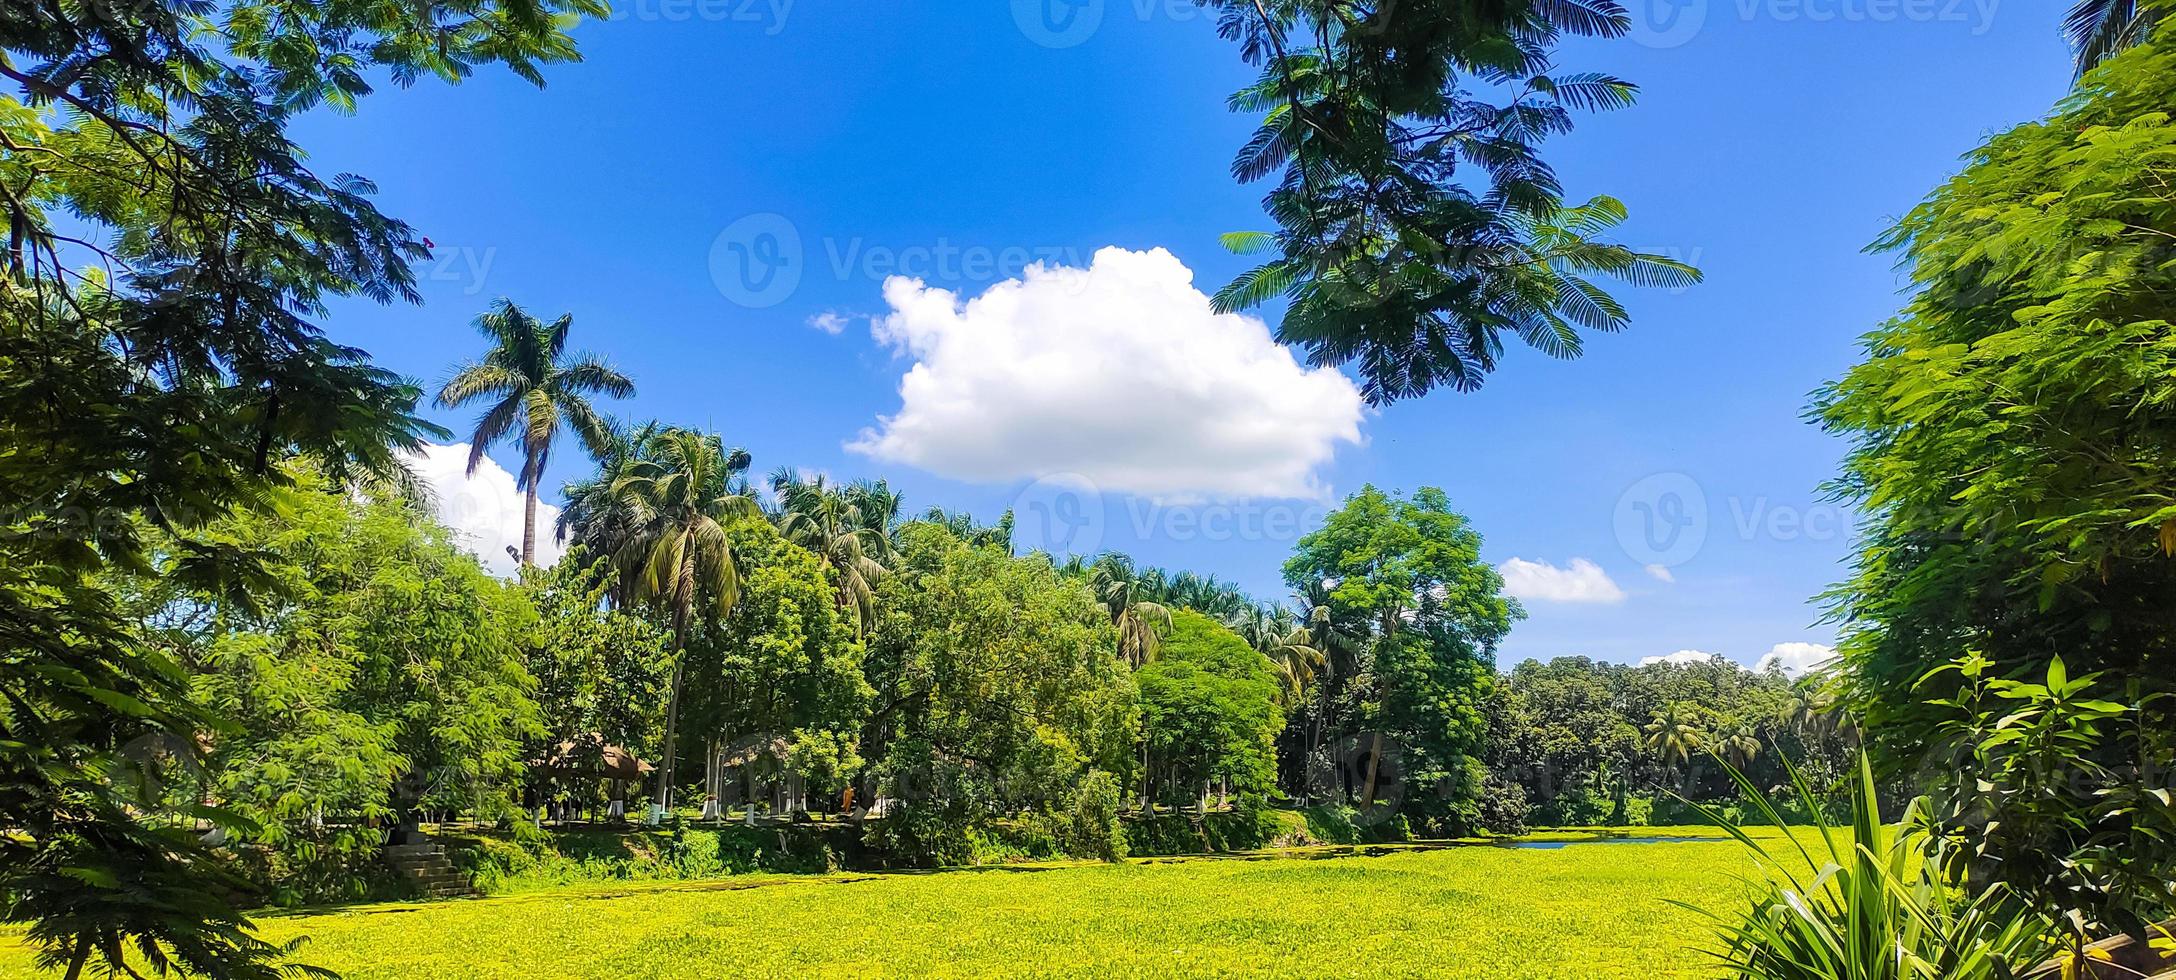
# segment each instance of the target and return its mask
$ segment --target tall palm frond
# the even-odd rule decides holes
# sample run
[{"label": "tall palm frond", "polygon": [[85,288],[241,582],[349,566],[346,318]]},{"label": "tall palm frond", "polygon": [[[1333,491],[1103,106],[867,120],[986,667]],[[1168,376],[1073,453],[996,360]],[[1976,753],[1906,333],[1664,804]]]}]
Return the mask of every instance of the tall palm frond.
[{"label": "tall palm frond", "polygon": [[1090,568],[1089,587],[1104,605],[1118,631],[1118,656],[1136,670],[1154,659],[1162,632],[1172,628],[1172,615],[1168,606],[1145,597],[1141,577],[1130,558],[1116,554],[1107,554],[1097,559]]},{"label": "tall palm frond", "polygon": [[806,481],[790,467],[773,472],[770,482],[778,503],[774,518],[782,536],[820,556],[834,576],[838,606],[854,614],[857,632],[864,634],[876,624],[876,585],[886,573],[892,550],[891,528],[900,500],[884,483],[859,483],[841,487],[831,485],[823,475]]},{"label": "tall palm frond", "polygon": [[436,400],[439,406],[453,409],[474,401],[489,402],[472,430],[467,472],[473,475],[492,446],[510,439],[520,446],[523,461],[515,480],[525,496],[524,531],[519,557],[523,566],[533,565],[538,484],[547,465],[558,431],[571,427],[592,454],[601,457],[613,447],[611,426],[589,401],[589,395],[630,398],[635,390],[632,381],[596,355],[566,352],[571,315],[544,325],[506,298],[476,319],[475,326],[491,344],[481,360],[461,365],[441,388]]},{"label": "tall palm frond", "polygon": [[2077,75],[2082,76],[2100,63],[2129,48],[2146,42],[2167,8],[2163,5],[2139,0],[2076,0],[2065,19],[2062,30],[2073,51]]}]

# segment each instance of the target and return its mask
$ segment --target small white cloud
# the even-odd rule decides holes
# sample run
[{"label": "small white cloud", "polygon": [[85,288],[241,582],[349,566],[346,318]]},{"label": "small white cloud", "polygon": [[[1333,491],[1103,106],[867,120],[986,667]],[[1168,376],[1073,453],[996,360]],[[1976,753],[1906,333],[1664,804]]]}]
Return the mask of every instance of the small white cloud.
[{"label": "small white cloud", "polygon": [[1674,574],[1669,567],[1659,564],[1649,564],[1644,567],[1644,571],[1650,576],[1663,583],[1675,583]]},{"label": "small white cloud", "polygon": [[995,484],[1077,473],[1102,491],[1138,494],[1163,502],[1252,498],[1326,498],[1329,492],[1319,475],[1341,444],[1362,444],[1363,400],[1354,383],[1335,369],[1303,367],[1255,316],[1215,313],[1187,266],[1167,251],[1104,248],[1085,269],[1040,264],[969,299],[910,278],[892,277],[882,287],[889,314],[872,320],[872,337],[915,362],[900,381],[901,407],[846,444],[850,451],[960,480]]},{"label": "small white cloud", "polygon": [[[422,452],[408,457],[412,468],[432,488],[437,519],[451,529],[460,545],[475,554],[492,574],[508,578],[515,576],[519,561],[506,551],[510,545],[518,553],[523,533],[524,496],[517,488],[513,476],[496,462],[485,457],[472,477],[465,472],[471,445],[465,443],[446,446],[427,443]],[[539,501],[536,518],[536,563],[547,567],[557,562],[564,550],[555,539],[554,525],[561,508]]]},{"label": "small white cloud", "polygon": [[1600,566],[1586,558],[1574,558],[1567,567],[1559,568],[1545,561],[1530,561],[1514,557],[1501,565],[1499,570],[1504,580],[1506,593],[1523,600],[1569,603],[1615,603],[1623,601],[1625,594]]},{"label": "small white cloud", "polygon": [[1788,676],[1796,678],[1826,665],[1835,659],[1835,649],[1829,645],[1806,642],[1788,642],[1774,645],[1756,664],[1755,671],[1764,671],[1773,665]]},{"label": "small white cloud", "polygon": [[1726,660],[1721,655],[1703,651],[1687,649],[1678,651],[1667,655],[1643,658],[1638,665],[1644,667],[1660,664],[1695,664]]},{"label": "small white cloud", "polygon": [[807,325],[811,328],[830,335],[839,335],[849,323],[849,318],[835,312],[828,311],[813,316],[807,320]]}]

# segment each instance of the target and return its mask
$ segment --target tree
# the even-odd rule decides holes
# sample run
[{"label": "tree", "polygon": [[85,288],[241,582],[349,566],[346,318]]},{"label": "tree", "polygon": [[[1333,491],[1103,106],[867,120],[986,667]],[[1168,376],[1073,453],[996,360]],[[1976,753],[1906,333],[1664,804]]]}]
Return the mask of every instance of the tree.
[{"label": "tree", "polygon": [[2076,0],[2066,18],[2062,29],[2073,50],[2078,73],[2081,77],[2105,60],[2146,41],[2152,36],[2155,26],[2167,10],[2167,5],[2149,0]]},{"label": "tree", "polygon": [[1665,767],[1681,766],[1690,762],[1694,754],[1707,749],[1708,738],[1699,711],[1688,704],[1673,703],[1655,713],[1651,721],[1644,727],[1646,747],[1660,759]]},{"label": "tree", "polygon": [[1488,746],[1491,769],[1499,779],[1521,785],[1532,808],[1531,818],[1546,826],[1594,825],[1621,820],[1637,780],[1654,766],[1646,764],[1639,726],[1624,715],[1627,700],[1620,695],[1626,668],[1578,657],[1523,662],[1498,680],[1492,706],[1503,719],[1492,732],[1503,735]]},{"label": "tree", "polygon": [[1251,605],[1226,620],[1225,624],[1268,660],[1278,685],[1279,708],[1289,715],[1307,703],[1319,673],[1327,666],[1327,657],[1315,644],[1314,638],[1289,610],[1280,607]]},{"label": "tree", "polygon": [[1757,732],[1750,723],[1740,722],[1718,735],[1716,749],[1723,759],[1742,771],[1750,767],[1763,751],[1763,744]]},{"label": "tree", "polygon": [[[596,457],[596,471],[588,477],[565,484],[562,491],[566,503],[555,523],[556,538],[608,561],[619,555],[640,530],[634,508],[613,492],[620,479],[630,475],[663,426],[655,420],[631,427],[616,420],[606,420],[607,441]],[[633,608],[634,575],[625,573],[615,576],[606,593],[614,607]]]},{"label": "tree", "polygon": [[[2176,866],[2176,810],[2151,789],[2176,753],[2176,602],[2176,509],[2166,491],[2176,479],[2176,340],[2168,325],[2176,287],[2169,243],[2176,238],[2176,128],[2166,111],[2176,98],[2176,50],[2164,25],[2154,40],[2094,67],[2049,118],[2001,133],[1974,152],[1963,171],[1905,216],[1878,244],[1899,252],[1916,288],[1900,314],[1868,336],[1865,361],[1820,395],[1815,409],[1825,427],[1852,440],[1836,491],[1862,508],[1865,532],[1850,579],[1832,593],[1847,704],[1860,716],[1870,750],[1889,773],[1920,772],[1935,797],[1938,832],[1956,841],[1974,879],[2006,882],[2045,911],[2132,929],[2168,910],[2166,883]],[[2067,693],[2068,703],[2110,702],[2123,708],[2115,718],[2081,718],[2053,765],[2025,735],[2060,712],[2032,701],[2088,677],[2089,689]],[[2058,656],[2067,666],[2063,685],[2050,682]]]},{"label": "tree", "polygon": [[1441,791],[1406,802],[1423,816],[1449,824],[1463,824],[1474,817],[1480,790],[1478,754],[1485,727],[1484,703],[1493,679],[1492,659],[1497,645],[1524,611],[1503,593],[1501,576],[1480,557],[1481,539],[1438,488],[1423,488],[1410,498],[1394,497],[1368,486],[1327,517],[1322,527],[1303,537],[1283,569],[1289,586],[1321,595],[1325,617],[1368,636],[1346,697],[1345,734],[1364,737],[1366,766],[1359,798],[1365,807],[1376,803],[1384,754],[1393,753],[1407,783]]},{"label": "tree", "polygon": [[415,417],[416,389],[325,338],[313,322],[336,297],[417,300],[411,262],[428,254],[415,230],[376,211],[364,178],[313,173],[286,128],[293,115],[320,105],[352,108],[377,73],[403,86],[430,75],[453,83],[492,63],[539,82],[541,66],[575,58],[566,14],[604,14],[598,0],[453,0],[428,6],[216,0],[205,3],[7,5],[0,13],[0,75],[13,90],[0,98],[0,205],[8,235],[0,273],[0,520],[0,828],[0,917],[25,923],[45,965],[79,975],[87,967],[168,969],[267,978],[285,952],[250,935],[215,860],[146,800],[105,779],[122,747],[150,737],[187,745],[217,722],[189,704],[184,674],[135,635],[98,582],[111,575],[154,573],[147,535],[171,549],[158,573],[244,596],[265,582],[250,556],[200,541],[200,530],[286,481],[281,461],[300,452],[345,478],[399,475],[398,450],[437,430]]},{"label": "tree", "polygon": [[276,491],[266,508],[237,514],[206,529],[211,538],[262,554],[281,587],[270,601],[236,602],[218,593],[168,592],[163,613],[192,615],[196,628],[165,630],[194,674],[194,698],[224,720],[228,730],[215,735],[207,768],[214,800],[247,816],[257,829],[240,837],[278,849],[293,863],[281,888],[290,898],[354,897],[350,864],[375,855],[379,820],[411,826],[421,806],[470,808],[486,819],[509,814],[528,746],[543,732],[523,654],[536,629],[536,615],[523,593],[497,581],[406,501],[380,496],[359,500],[306,474],[295,489]]},{"label": "tree", "polygon": [[762,516],[752,497],[732,492],[733,475],[746,468],[745,453],[726,450],[717,436],[669,427],[654,434],[642,455],[614,485],[613,494],[629,512],[635,532],[615,558],[625,574],[630,574],[635,600],[654,603],[666,613],[673,644],[662,763],[658,770],[657,804],[670,811],[680,700],[692,617],[699,612],[720,619],[730,612],[739,598],[741,578],[725,526],[737,520]]},{"label": "tree", "polygon": [[880,619],[865,656],[865,674],[875,693],[862,749],[884,794],[900,802],[902,810],[872,824],[869,832],[903,853],[935,861],[958,857],[965,830],[1000,812],[1047,811],[1080,793],[1099,772],[1127,778],[1140,723],[1134,681],[1114,653],[1116,637],[1105,608],[1083,583],[1063,575],[1042,556],[1013,557],[997,544],[969,545],[940,524],[913,522],[901,527],[897,563],[879,586]]},{"label": "tree", "polygon": [[1114,553],[1101,556],[1089,567],[1089,585],[1104,606],[1118,632],[1118,654],[1127,664],[1137,669],[1156,658],[1161,631],[1170,629],[1172,614],[1167,607],[1144,596],[1146,589],[1131,559]]},{"label": "tree", "polygon": [[1143,735],[1151,784],[1160,781],[1169,802],[1196,799],[1208,783],[1222,779],[1243,796],[1265,794],[1273,786],[1276,772],[1275,738],[1285,724],[1269,662],[1237,635],[1198,612],[1182,611],[1174,615],[1161,657],[1137,670],[1135,679],[1140,691]]},{"label": "tree", "polygon": [[472,476],[492,446],[510,437],[518,440],[524,461],[515,481],[525,495],[521,565],[533,565],[538,483],[549,460],[554,439],[562,427],[571,427],[593,455],[601,456],[611,450],[611,430],[586,397],[598,394],[624,399],[635,394],[632,382],[596,355],[566,351],[572,315],[564,315],[546,326],[505,298],[496,307],[476,318],[475,326],[493,345],[481,361],[462,365],[440,390],[436,400],[441,407],[456,408],[481,398],[493,401],[473,427],[467,471]]},{"label": "tree", "polygon": [[901,501],[881,482],[831,486],[822,475],[808,482],[788,467],[773,473],[770,481],[778,500],[776,522],[780,532],[789,540],[819,555],[832,570],[838,606],[853,613],[855,629],[865,633],[875,620],[875,585],[885,572],[884,563],[891,550],[890,531]]},{"label": "tree", "polygon": [[850,610],[839,607],[827,565],[819,556],[787,540],[766,521],[740,519],[725,525],[735,562],[742,570],[741,596],[729,613],[700,629],[687,654],[690,681],[680,704],[686,726],[728,745],[756,740],[788,739],[809,762],[818,746],[828,748],[823,768],[838,768],[842,756],[851,757],[871,693],[862,675],[863,648]]},{"label": "tree", "polygon": [[1226,236],[1235,252],[1274,255],[1215,296],[1220,310],[1251,308],[1281,295],[1290,301],[1278,339],[1305,349],[1316,366],[1357,362],[1367,398],[1378,406],[1444,385],[1471,391],[1497,366],[1506,332],[1551,356],[1574,357],[1581,349],[1580,329],[1614,331],[1628,322],[1624,308],[1586,276],[1611,275],[1639,285],[1686,286],[1698,281],[1698,271],[1676,261],[1595,240],[1627,216],[1621,204],[1604,196],[1567,208],[1554,171],[1540,158],[1539,143],[1572,127],[1572,112],[1628,107],[1636,94],[1632,84],[1598,73],[1554,73],[1550,54],[1561,36],[1621,37],[1631,24],[1618,2],[1355,5],[1327,0],[1209,0],[1225,37],[1239,42],[1245,62],[1263,68],[1259,80],[1230,99],[1233,110],[1260,114],[1263,122],[1232,163],[1233,176],[1245,183],[1279,175],[1264,204],[1278,231]]},{"label": "tree", "polygon": [[536,698],[546,733],[530,758],[543,758],[545,751],[571,741],[581,750],[615,744],[645,757],[654,757],[669,680],[669,634],[662,628],[627,608],[612,606],[606,601],[617,579],[609,563],[576,544],[552,568],[528,570],[520,584],[538,613],[538,629],[528,654],[529,671],[539,682]]}]

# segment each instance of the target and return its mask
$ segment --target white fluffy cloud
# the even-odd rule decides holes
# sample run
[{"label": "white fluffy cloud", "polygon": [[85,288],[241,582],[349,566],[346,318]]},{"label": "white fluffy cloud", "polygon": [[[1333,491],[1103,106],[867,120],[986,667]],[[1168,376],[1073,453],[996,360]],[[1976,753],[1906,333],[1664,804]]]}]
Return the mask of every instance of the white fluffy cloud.
[{"label": "white fluffy cloud", "polygon": [[916,361],[900,382],[901,408],[847,444],[851,451],[962,480],[992,483],[1076,473],[1104,491],[1136,493],[1164,501],[1249,498],[1323,498],[1329,491],[1318,475],[1340,444],[1361,444],[1362,397],[1352,382],[1334,369],[1305,369],[1257,317],[1214,313],[1189,268],[1163,248],[1139,252],[1112,247],[1098,251],[1088,269],[1038,264],[971,299],[903,277],[890,278],[882,291],[891,312],[872,321],[872,336]]},{"label": "white fluffy cloud", "polygon": [[1669,567],[1659,564],[1649,564],[1644,567],[1644,571],[1650,576],[1663,583],[1675,583],[1674,573]]},{"label": "white fluffy cloud", "polygon": [[1616,603],[1624,600],[1625,593],[1600,566],[1587,558],[1574,558],[1567,567],[1560,568],[1546,561],[1530,561],[1514,557],[1498,567],[1505,583],[1505,592],[1522,600],[1569,603]]},{"label": "white fluffy cloud", "polygon": [[1828,645],[1806,642],[1788,642],[1776,644],[1757,662],[1755,670],[1765,670],[1772,665],[1779,667],[1787,676],[1797,677],[1825,665],[1835,657],[1835,649]]},{"label": "white fluffy cloud", "polygon": [[[464,443],[447,446],[428,444],[421,453],[410,457],[411,466],[432,489],[438,520],[453,530],[461,545],[477,555],[494,575],[513,577],[519,562],[505,550],[510,546],[518,552],[523,532],[524,495],[518,490],[512,474],[487,457],[471,478],[465,471],[471,445]],[[563,553],[552,529],[560,508],[539,501],[536,520],[537,535],[535,559],[539,565],[551,566]]]},{"label": "white fluffy cloud", "polygon": [[1686,649],[1667,655],[1643,658],[1638,665],[1643,667],[1666,663],[1673,664],[1694,664],[1725,659],[1721,655],[1703,651]]},{"label": "white fluffy cloud", "polygon": [[[1788,676],[1795,678],[1824,665],[1834,658],[1835,652],[1832,646],[1807,642],[1789,642],[1776,644],[1749,669],[1758,673],[1774,665]],[[1643,658],[1638,665],[1643,667],[1664,663],[1686,664],[1729,660],[1720,654],[1688,649],[1678,651],[1668,655]]]},{"label": "white fluffy cloud", "polygon": [[839,335],[849,323],[849,318],[836,312],[827,311],[811,317],[806,321],[809,327],[818,331],[832,335]]}]

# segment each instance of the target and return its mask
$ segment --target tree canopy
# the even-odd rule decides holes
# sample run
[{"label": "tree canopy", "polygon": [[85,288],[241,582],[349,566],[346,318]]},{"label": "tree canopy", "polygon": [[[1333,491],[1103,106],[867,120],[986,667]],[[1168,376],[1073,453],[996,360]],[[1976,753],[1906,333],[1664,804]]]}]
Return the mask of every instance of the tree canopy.
[{"label": "tree canopy", "polygon": [[2176,762],[2172,637],[2176,637],[2176,507],[2168,494],[2176,469],[2176,344],[2168,316],[2176,290],[2169,243],[2175,239],[2176,49],[2162,40],[2112,58],[2087,74],[2051,117],[1998,135],[1972,154],[1965,169],[1904,218],[1878,245],[1899,252],[1916,288],[1902,312],[1867,337],[1867,360],[1822,394],[1817,411],[1824,426],[1853,440],[1837,490],[1869,514],[1853,577],[1833,594],[1852,701],[1891,768],[1924,773],[1940,794],[1940,818],[1966,845],[1955,853],[2000,856],[1971,870],[2007,881],[2056,909],[2082,907],[2122,925],[2164,909],[2176,812],[2142,774]]},{"label": "tree canopy", "polygon": [[1551,356],[1577,356],[1583,330],[1615,331],[1629,322],[1625,308],[1590,279],[1603,274],[1641,285],[1690,286],[1700,274],[1683,263],[1598,239],[1627,217],[1622,204],[1605,196],[1567,207],[1559,180],[1539,152],[1544,139],[1571,130],[1574,113],[1628,107],[1637,91],[1631,83],[1600,73],[1555,71],[1553,51],[1563,37],[1622,37],[1631,23],[1617,0],[1569,3],[1528,0],[1483,4],[1356,4],[1331,0],[1205,0],[1219,15],[1220,30],[1262,74],[1229,100],[1233,110],[1261,115],[1261,126],[1236,156],[1231,172],[1243,183],[1277,177],[1264,203],[1277,231],[1227,235],[1235,252],[1274,255],[1214,297],[1222,310],[1249,308],[1279,296],[1288,300],[1278,339],[1304,348],[1315,365],[1355,364],[1369,402],[1380,405],[1445,386],[1472,391],[1499,365],[1506,333]]},{"label": "tree canopy", "polygon": [[1156,659],[1137,671],[1148,770],[1163,788],[1166,802],[1187,802],[1200,796],[1209,782],[1221,781],[1243,795],[1262,796],[1273,787],[1276,775],[1275,739],[1285,724],[1277,703],[1278,689],[1268,660],[1238,635],[1201,613],[1183,610],[1174,614]]}]

